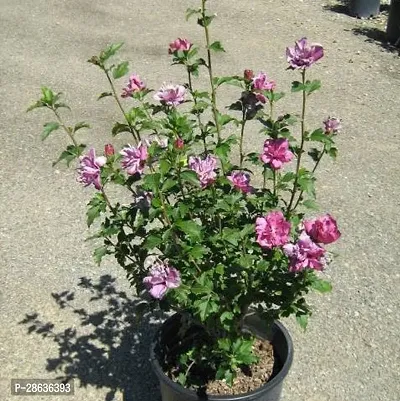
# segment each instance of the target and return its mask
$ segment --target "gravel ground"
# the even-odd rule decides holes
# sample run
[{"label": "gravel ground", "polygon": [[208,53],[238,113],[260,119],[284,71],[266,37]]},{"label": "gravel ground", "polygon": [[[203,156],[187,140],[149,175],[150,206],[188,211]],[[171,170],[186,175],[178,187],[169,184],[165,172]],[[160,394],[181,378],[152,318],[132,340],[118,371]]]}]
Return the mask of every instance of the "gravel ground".
[{"label": "gravel ground", "polygon": [[[84,136],[87,142],[99,146],[107,140],[116,109],[106,100],[96,103],[95,96],[106,89],[106,83],[97,70],[85,61],[108,43],[122,40],[126,42],[123,54],[153,88],[165,80],[183,80],[180,69],[170,69],[166,45],[180,34],[196,41],[201,32],[183,19],[186,6],[196,5],[198,1],[124,0],[37,0],[33,2],[0,0],[0,15],[2,52],[0,98],[1,165],[2,171],[0,214],[2,230],[0,236],[2,286],[0,292],[0,310],[3,322],[0,332],[0,392],[2,401],[13,400],[10,391],[10,378],[52,378],[66,374],[77,377],[75,400],[119,400],[158,401],[157,387],[145,360],[150,335],[157,323],[147,316],[140,325],[133,320],[137,305],[119,268],[110,260],[97,268],[91,258],[92,244],[83,241],[87,234],[83,214],[91,192],[74,183],[74,171],[51,167],[51,160],[65,145],[62,135],[55,135],[43,146],[39,139],[40,126],[48,117],[41,112],[25,115],[26,106],[37,98],[40,84],[64,91],[74,111],[70,120],[90,120],[94,128]],[[348,17],[338,3],[309,0],[254,0],[246,1],[218,0],[209,3],[219,16],[213,28],[214,37],[223,41],[227,50],[216,67],[216,74],[237,73],[246,68],[267,71],[285,91],[295,74],[285,70],[284,48],[303,36],[323,44],[327,52],[322,62],[312,70],[312,77],[323,79],[323,90],[312,99],[310,122],[317,123],[330,113],[343,119],[344,131],[338,138],[340,156],[335,165],[328,160],[320,169],[319,198],[323,209],[337,216],[343,235],[341,241],[332,248],[341,255],[327,272],[335,288],[331,295],[311,297],[316,310],[307,333],[302,333],[291,320],[287,322],[295,341],[295,361],[284,388],[284,401],[398,401],[400,392],[399,295],[400,275],[397,264],[400,254],[396,245],[400,240],[400,196],[398,152],[400,143],[400,82],[398,53],[381,42],[384,25],[380,20],[362,21]],[[298,98],[292,97],[285,102],[289,111],[298,112]],[[254,131],[245,145],[250,149],[261,139]],[[68,398],[53,396],[34,398],[56,401]],[[138,327],[135,334],[125,328],[132,322]]]}]

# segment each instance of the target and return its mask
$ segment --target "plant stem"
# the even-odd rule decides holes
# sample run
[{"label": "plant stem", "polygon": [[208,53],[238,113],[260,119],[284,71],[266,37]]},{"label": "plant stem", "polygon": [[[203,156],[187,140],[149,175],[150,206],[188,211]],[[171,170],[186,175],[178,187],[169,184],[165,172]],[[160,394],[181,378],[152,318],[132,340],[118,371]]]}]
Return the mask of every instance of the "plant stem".
[{"label": "plant stem", "polygon": [[[216,100],[216,89],[213,81],[212,62],[210,46],[210,36],[208,26],[204,26],[205,35],[207,51],[207,57],[208,61],[207,63],[207,67],[209,74],[210,83],[212,99],[212,107],[213,115],[217,132],[218,142],[221,138],[221,130],[218,119],[218,114]],[[206,20],[206,0],[202,0],[202,6],[201,10],[203,22]]]},{"label": "plant stem", "polygon": [[302,75],[302,80],[303,88],[302,95],[303,93],[302,104],[301,127],[301,143],[298,152],[297,162],[296,167],[296,174],[293,186],[292,192],[287,211],[287,216],[289,216],[291,211],[292,206],[297,189],[298,180],[299,176],[299,172],[301,163],[301,159],[303,151],[305,139],[305,123],[306,101],[306,92],[304,87],[305,81],[305,69],[303,69],[301,73]]},{"label": "plant stem", "polygon": [[266,187],[266,173],[267,169],[266,165],[264,165],[263,172],[263,189],[267,188]]},{"label": "plant stem", "polygon": [[273,195],[275,199],[276,197],[277,191],[276,170],[274,169],[272,169],[273,175]]},{"label": "plant stem", "polygon": [[187,67],[188,77],[188,83],[190,92],[193,98],[194,104],[196,108],[196,115],[201,133],[204,149],[206,155],[208,153],[206,141],[206,137],[204,132],[204,128],[201,119],[200,113],[197,109],[197,100],[195,96],[194,97],[194,92],[192,82],[192,75],[190,71],[189,67]]},{"label": "plant stem", "polygon": [[113,96],[117,103],[123,115],[135,140],[137,145],[140,140],[141,140],[140,135],[140,133],[132,126],[124,109],[122,105],[116,92],[115,87],[107,70],[103,69],[109,82],[111,88],[113,93]]},{"label": "plant stem", "polygon": [[102,195],[108,206],[114,215],[116,215],[116,211],[114,207],[112,205],[108,197],[105,192],[103,187],[102,186],[101,191]]},{"label": "plant stem", "polygon": [[72,141],[75,147],[78,147],[78,143],[74,137],[72,132],[71,131],[65,124],[61,118],[61,117],[55,108],[51,107],[51,109],[54,113],[57,119],[61,126],[65,131],[68,135]]},{"label": "plant stem", "polygon": [[[319,156],[316,162],[312,171],[312,173],[315,173],[316,170],[325,152],[325,144],[324,147]],[[300,193],[296,203],[295,202],[294,210],[297,207],[301,199],[304,192],[303,189]]]},{"label": "plant stem", "polygon": [[242,104],[243,109],[242,114],[241,130],[239,147],[240,153],[240,168],[242,168],[244,158],[243,149],[243,144],[244,132],[246,121],[246,110],[244,109],[244,105]]}]

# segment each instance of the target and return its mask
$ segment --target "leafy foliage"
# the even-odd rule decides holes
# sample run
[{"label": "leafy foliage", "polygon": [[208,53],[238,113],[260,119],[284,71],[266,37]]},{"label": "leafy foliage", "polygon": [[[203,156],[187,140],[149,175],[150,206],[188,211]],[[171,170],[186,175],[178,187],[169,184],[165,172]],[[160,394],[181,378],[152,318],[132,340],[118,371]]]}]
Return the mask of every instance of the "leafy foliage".
[{"label": "leafy foliage", "polygon": [[[150,88],[135,88],[124,104],[120,102],[115,83],[129,72],[128,61],[114,63],[113,58],[124,44],[112,44],[88,61],[103,70],[111,87],[97,98],[113,97],[117,102],[124,120],[115,122],[111,129],[112,138],[125,132],[132,138],[137,153],[139,142],[146,148],[146,158],[140,160],[141,168],[131,173],[121,161],[122,155],[109,146],[101,158],[93,158],[89,173],[99,172],[97,191],[88,204],[87,225],[96,227],[92,238],[102,242],[94,251],[95,262],[99,264],[106,255],[113,255],[139,293],[143,293],[143,279],[148,276],[151,258],[157,257],[179,272],[180,286],[169,286],[160,304],[164,308],[184,309],[194,327],[201,327],[199,338],[178,355],[179,368],[175,375],[182,385],[192,385],[191,370],[211,367],[217,378],[232,384],[238,370],[244,365],[248,366],[258,361],[253,351],[254,337],[242,331],[243,318],[251,304],[267,322],[293,314],[302,328],[306,328],[311,311],[304,298],[311,289],[323,293],[331,291],[331,285],[310,269],[296,270],[290,269],[291,260],[282,246],[261,247],[256,237],[255,226],[257,219],[278,210],[291,225],[290,237],[293,244],[300,236],[299,226],[308,211],[316,210],[315,170],[325,154],[335,158],[337,153],[333,136],[320,128],[306,132],[304,108],[299,120],[288,114],[273,117],[274,106],[284,95],[274,89],[257,89],[249,74],[218,77],[212,75],[212,54],[226,51],[220,41],[210,42],[208,30],[215,16],[208,13],[203,2],[200,9],[188,9],[187,18],[194,16],[206,32],[205,58],[200,57],[201,48],[192,45],[172,52],[172,64],[184,66],[188,77],[186,98],[187,108],[164,103],[153,104],[149,98]],[[86,145],[77,142],[74,134],[90,125],[83,121],[71,126],[65,124],[59,109],[69,107],[61,101],[61,94],[43,86],[40,99],[29,107],[28,111],[38,108],[48,108],[55,114],[56,121],[45,123],[41,136],[43,141],[55,130],[64,130],[72,142],[60,155],[54,164],[64,160],[68,165],[83,154]],[[266,139],[265,146],[271,141],[288,143],[288,151],[294,160],[294,168],[286,170],[260,158],[263,146],[250,141],[252,152],[244,153],[243,142],[250,119],[257,123]],[[240,88],[235,101],[223,111],[217,107],[216,95],[226,84]],[[322,86],[319,80],[307,81],[302,70],[302,81],[293,81],[291,91],[303,93],[303,100]],[[233,173],[240,171],[250,180],[258,172],[264,185],[256,189],[250,184],[244,189],[233,182]],[[209,180],[204,180],[205,170],[193,168],[193,156],[203,160],[207,157],[215,158],[216,165]],[[111,184],[122,186],[128,194],[122,202],[111,202],[106,194]],[[192,80],[204,69],[208,70],[210,90],[196,89]],[[313,169],[305,168],[302,157],[308,153],[312,158]]]}]

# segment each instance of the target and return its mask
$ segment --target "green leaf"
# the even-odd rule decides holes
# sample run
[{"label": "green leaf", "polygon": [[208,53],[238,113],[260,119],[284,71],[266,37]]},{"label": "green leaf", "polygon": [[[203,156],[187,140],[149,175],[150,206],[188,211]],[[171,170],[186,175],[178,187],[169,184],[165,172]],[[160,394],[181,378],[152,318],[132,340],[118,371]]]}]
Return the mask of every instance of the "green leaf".
[{"label": "green leaf", "polygon": [[52,132],[56,130],[60,127],[59,123],[55,122],[49,122],[44,125],[44,128],[41,134],[41,140],[44,141],[51,133]]},{"label": "green leaf", "polygon": [[200,26],[205,27],[209,26],[210,25],[212,21],[215,17],[216,16],[212,15],[210,16],[206,16],[202,18],[198,18],[197,22]]},{"label": "green leaf", "polygon": [[193,171],[191,170],[188,170],[181,172],[181,179],[184,181],[188,182],[193,185],[195,186],[199,186],[200,184],[197,174]]},{"label": "green leaf", "polygon": [[168,180],[165,180],[162,186],[162,191],[167,191],[176,185],[176,181],[170,178],[166,179]]},{"label": "green leaf", "polygon": [[160,172],[162,177],[171,169],[171,165],[169,161],[164,159],[162,159],[161,161],[160,159],[159,166]]},{"label": "green leaf", "polygon": [[297,81],[293,81],[292,84],[292,86],[291,91],[293,92],[297,92],[301,91],[305,89],[305,84],[304,86],[301,82]]},{"label": "green leaf", "polygon": [[310,199],[309,199],[302,202],[303,206],[307,208],[307,209],[314,210],[319,210],[319,208],[317,204],[314,200]]},{"label": "green leaf", "polygon": [[313,92],[320,89],[321,87],[321,81],[319,80],[314,80],[312,81],[307,81],[305,84],[304,88],[307,94],[309,95]]},{"label": "green leaf", "polygon": [[120,43],[112,44],[107,48],[100,53],[100,59],[103,63],[116,54],[118,50],[122,47],[124,43],[122,42],[118,42]]},{"label": "green leaf", "polygon": [[296,320],[297,322],[304,331],[306,330],[308,323],[308,321],[309,315],[307,314],[296,315]]},{"label": "green leaf", "polygon": [[320,279],[317,277],[315,277],[311,285],[313,289],[321,293],[325,293],[330,292],[332,291],[332,287],[331,283],[325,280]]},{"label": "green leaf", "polygon": [[118,65],[113,69],[113,77],[114,79],[118,79],[122,77],[128,73],[129,69],[129,63],[128,61],[124,61]]},{"label": "green leaf", "polygon": [[188,8],[186,11],[186,20],[189,20],[190,17],[196,14],[201,14],[201,9],[196,9]]},{"label": "green leaf", "polygon": [[218,113],[218,122],[220,126],[223,126],[234,120],[236,119],[226,114],[222,114]]},{"label": "green leaf", "polygon": [[211,299],[211,296],[206,296],[201,299],[194,302],[194,307],[197,308],[199,317],[200,317],[201,321],[205,321],[207,317],[208,317],[212,314],[218,311],[218,306],[216,302]]},{"label": "green leaf", "polygon": [[225,50],[222,45],[220,41],[215,41],[208,47],[211,51],[212,50],[216,52],[225,52]]},{"label": "green leaf", "polygon": [[[220,338],[222,339],[218,339],[218,347],[224,351],[229,352],[231,348],[231,340],[228,338]],[[224,312],[220,318],[222,323],[225,320],[227,320],[227,317],[222,318],[225,314],[229,314],[232,315],[232,313],[228,312]],[[233,318],[229,318],[230,321]]]},{"label": "green leaf", "polygon": [[332,144],[333,142],[332,138],[325,134],[321,127],[311,133],[309,137],[309,140],[323,143],[324,144]]},{"label": "green leaf", "polygon": [[196,245],[195,245],[190,249],[189,254],[195,259],[202,259],[203,256],[209,253],[210,249],[206,247],[198,244]]},{"label": "green leaf", "polygon": [[97,100],[99,100],[105,97],[113,96],[112,92],[104,92],[100,94]]},{"label": "green leaf", "polygon": [[179,221],[175,223],[176,226],[193,240],[199,240],[201,237],[202,227],[200,226],[195,222],[190,220],[185,220],[187,221]]},{"label": "green leaf", "polygon": [[79,129],[86,128],[90,128],[90,125],[88,123],[84,122],[80,122],[76,124],[73,131],[74,132],[78,131]]},{"label": "green leaf", "polygon": [[227,76],[223,77],[214,77],[213,79],[213,83],[216,88],[223,84],[229,84],[235,86],[239,86],[237,87],[243,88],[243,80],[241,77],[237,76]]},{"label": "green leaf", "polygon": [[333,159],[335,160],[337,157],[338,149],[335,147],[331,147],[328,152],[329,156]]},{"label": "green leaf", "polygon": [[115,136],[119,134],[119,133],[126,132],[130,132],[130,128],[129,125],[116,122],[113,128],[112,129],[112,136]]},{"label": "green leaf", "polygon": [[103,257],[109,253],[109,252],[106,246],[102,246],[95,249],[93,255],[98,266],[99,264],[100,266]]},{"label": "green leaf", "polygon": [[159,190],[161,175],[160,173],[155,173],[151,174],[148,174],[144,177],[143,182],[143,186],[147,189],[151,191],[155,194],[157,194]]},{"label": "green leaf", "polygon": [[241,238],[241,233],[239,230],[226,227],[225,227],[222,232],[222,238],[226,241],[235,246],[237,246]]},{"label": "green leaf", "polygon": [[46,107],[46,104],[44,103],[40,100],[38,101],[35,102],[35,103],[28,107],[28,109],[26,111],[28,112],[34,109],[42,107]]},{"label": "green leaf", "polygon": [[59,157],[55,162],[52,163],[53,167],[60,162],[60,161],[65,160],[67,164],[68,167],[72,161],[82,155],[83,151],[86,147],[86,146],[87,145],[81,144],[77,146],[73,145],[69,145],[66,150],[63,151]]},{"label": "green leaf", "polygon": [[151,234],[147,236],[143,244],[143,247],[146,249],[151,250],[157,247],[163,242],[162,237],[158,236],[160,235]]},{"label": "green leaf", "polygon": [[86,213],[87,217],[87,224],[89,228],[95,220],[96,219],[103,213],[106,212],[107,205],[103,195],[102,193],[97,193],[88,204],[88,209]]}]

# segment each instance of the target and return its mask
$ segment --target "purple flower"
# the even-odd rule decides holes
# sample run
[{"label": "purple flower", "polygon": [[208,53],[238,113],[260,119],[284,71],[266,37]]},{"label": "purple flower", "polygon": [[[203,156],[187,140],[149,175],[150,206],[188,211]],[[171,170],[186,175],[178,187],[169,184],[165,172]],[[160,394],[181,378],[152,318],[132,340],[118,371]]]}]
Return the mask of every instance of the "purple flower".
[{"label": "purple flower", "polygon": [[341,125],[341,121],[338,119],[334,117],[328,117],[327,119],[323,121],[325,133],[329,135],[330,134],[334,134],[339,133],[342,127]]},{"label": "purple flower", "polygon": [[87,155],[80,157],[80,165],[78,168],[79,175],[77,181],[83,183],[85,187],[93,184],[96,189],[99,190],[102,188],[100,176],[101,171],[101,167],[105,165],[107,161],[106,157],[102,156],[96,157],[95,150],[94,148],[91,148]]},{"label": "purple flower", "polygon": [[292,272],[298,272],[308,268],[322,271],[326,263],[324,255],[326,251],[321,247],[314,242],[312,240],[306,233],[302,231],[296,244],[288,244],[283,247],[284,253],[289,257],[290,263],[289,270]]},{"label": "purple flower", "polygon": [[252,85],[254,90],[268,90],[272,91],[276,88],[276,84],[275,81],[268,79],[267,75],[263,72],[260,72],[259,74],[252,79]]},{"label": "purple flower", "polygon": [[126,170],[129,175],[133,175],[137,173],[142,173],[144,169],[146,161],[148,157],[147,147],[143,144],[139,143],[138,147],[131,146],[123,148],[120,152],[122,156],[122,167]]},{"label": "purple flower", "polygon": [[178,270],[173,267],[170,267],[166,261],[156,260],[153,266],[150,270],[149,275],[143,279],[143,282],[151,294],[154,298],[159,299],[163,298],[168,289],[180,287],[179,286],[181,283],[180,275]]},{"label": "purple flower", "polygon": [[230,175],[226,177],[230,180],[232,184],[233,184],[235,188],[245,193],[251,192],[252,188],[249,184],[250,182],[250,176],[249,174],[244,172],[238,171],[239,172],[234,172]]},{"label": "purple flower", "polygon": [[302,39],[296,42],[293,48],[288,47],[286,50],[287,61],[288,61],[292,69],[304,69],[309,67],[321,58],[322,58],[324,54],[322,45],[316,44],[312,44],[309,46],[306,38],[302,38]]},{"label": "purple flower", "polygon": [[132,96],[133,93],[142,91],[146,87],[145,83],[141,80],[139,76],[135,74],[134,74],[129,77],[129,81],[127,85],[123,90],[121,97],[126,98]]},{"label": "purple flower", "polygon": [[280,211],[270,212],[266,217],[260,217],[256,219],[256,225],[257,241],[261,247],[270,249],[276,247],[284,245],[288,242],[288,238],[290,231],[291,226],[290,222],[286,221],[282,212]]},{"label": "purple flower", "polygon": [[169,54],[172,54],[178,51],[189,51],[192,45],[187,39],[177,38],[177,39],[169,44],[169,51],[168,49]]},{"label": "purple flower", "polygon": [[284,138],[278,139],[269,139],[265,141],[263,154],[261,154],[260,158],[264,163],[269,165],[272,169],[277,170],[281,168],[284,163],[291,161],[293,157],[293,153],[289,149],[289,144],[288,140]]},{"label": "purple flower", "polygon": [[336,221],[333,217],[328,214],[315,219],[309,220],[304,220],[304,227],[306,232],[315,242],[319,243],[328,244],[334,242],[340,238],[341,234],[338,229]]},{"label": "purple flower", "polygon": [[163,84],[159,91],[154,95],[154,99],[159,101],[163,104],[170,106],[177,106],[184,102],[185,98],[186,90],[184,86],[178,85],[167,84]]},{"label": "purple flower", "polygon": [[189,168],[197,173],[199,180],[201,184],[202,188],[204,188],[211,184],[215,181],[216,175],[215,171],[216,167],[216,163],[217,161],[215,157],[208,154],[204,160],[199,157],[190,156],[189,161]]}]

